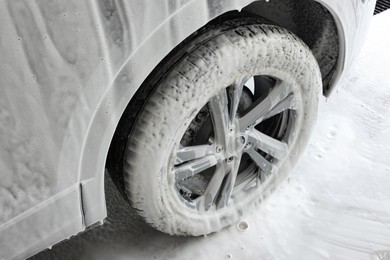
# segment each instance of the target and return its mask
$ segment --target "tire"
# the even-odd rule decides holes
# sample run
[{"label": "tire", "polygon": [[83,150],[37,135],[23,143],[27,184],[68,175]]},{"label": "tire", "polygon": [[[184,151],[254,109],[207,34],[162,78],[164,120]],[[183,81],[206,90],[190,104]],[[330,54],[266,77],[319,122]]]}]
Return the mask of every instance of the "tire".
[{"label": "tire", "polygon": [[[249,22],[228,22],[199,34],[182,48],[180,52],[162,66],[162,71],[150,80],[152,86],[147,98],[142,97],[144,103],[135,117],[127,143],[123,165],[123,178],[125,192],[131,204],[148,223],[160,231],[175,235],[192,235],[196,236],[218,231],[224,227],[235,223],[259,205],[286,177],[296,163],[309,139],[310,132],[316,120],[319,96],[322,90],[320,70],[316,61],[308,47],[294,35],[285,29],[272,25],[260,24],[253,19]],[[256,83],[252,89],[248,86],[248,78]]]}]

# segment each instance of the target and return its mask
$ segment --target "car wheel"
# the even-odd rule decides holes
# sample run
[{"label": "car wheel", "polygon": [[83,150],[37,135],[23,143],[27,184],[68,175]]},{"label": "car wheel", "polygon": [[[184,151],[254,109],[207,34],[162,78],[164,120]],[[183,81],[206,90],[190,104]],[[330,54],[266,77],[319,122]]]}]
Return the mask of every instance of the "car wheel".
[{"label": "car wheel", "polygon": [[237,222],[245,214],[251,211],[273,191],[292,169],[307,143],[311,129],[316,119],[318,102],[322,87],[319,67],[309,48],[299,39],[287,30],[277,26],[252,22],[242,23],[228,23],[199,34],[174,59],[163,65],[164,73],[153,79],[154,85],[132,124],[124,157],[123,175],[125,192],[132,205],[147,222],[160,231],[177,235],[201,235],[217,231],[226,226]]}]

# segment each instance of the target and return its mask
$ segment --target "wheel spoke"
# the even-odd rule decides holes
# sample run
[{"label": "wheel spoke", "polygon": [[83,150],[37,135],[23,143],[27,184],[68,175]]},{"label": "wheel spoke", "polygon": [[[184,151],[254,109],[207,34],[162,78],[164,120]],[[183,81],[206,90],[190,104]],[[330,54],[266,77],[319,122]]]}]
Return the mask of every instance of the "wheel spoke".
[{"label": "wheel spoke", "polygon": [[267,160],[261,155],[252,147],[252,148],[246,151],[246,152],[260,169],[261,169],[263,173],[267,176],[271,175],[275,170],[275,166]]},{"label": "wheel spoke", "polygon": [[206,211],[212,206],[216,199],[220,189],[225,177],[227,170],[228,170],[226,165],[227,164],[221,163],[217,165],[216,170],[209,183],[206,188],[206,189],[201,197],[199,197],[198,206],[199,209],[202,209]]},{"label": "wheel spoke", "polygon": [[248,142],[252,143],[255,147],[272,156],[277,159],[281,160],[287,155],[288,151],[288,146],[286,143],[273,138],[255,129],[250,133],[248,138]]},{"label": "wheel spoke", "polygon": [[179,166],[175,167],[174,166],[173,173],[174,173],[176,178],[176,182],[178,182],[184,180],[197,174],[207,169],[212,167],[217,164],[217,158],[213,155],[208,155],[208,156],[190,161]]},{"label": "wheel spoke", "polygon": [[232,86],[228,88],[228,92],[230,100],[230,122],[234,122],[235,118],[237,114],[238,108],[242,93],[244,84],[246,83],[248,79],[247,78],[243,78],[239,83]]},{"label": "wheel spoke", "polygon": [[189,161],[201,158],[214,153],[215,149],[216,148],[212,145],[196,145],[198,146],[193,146],[183,147],[176,152],[176,164],[180,164]]},{"label": "wheel spoke", "polygon": [[228,142],[227,137],[227,133],[230,126],[230,122],[228,110],[228,100],[226,90],[224,89],[216,96],[209,101],[208,106],[209,108],[214,130],[214,139],[217,144],[226,147]]},{"label": "wheel spoke", "polygon": [[216,206],[218,210],[219,209],[225,207],[228,203],[232,193],[236,180],[241,159],[241,157],[234,159],[230,164],[230,170],[227,175],[226,175],[219,191],[219,196],[216,202]]},{"label": "wheel spoke", "polygon": [[263,120],[265,120],[282,112],[288,109],[292,109],[295,110],[297,109],[297,105],[295,97],[291,92],[289,96],[288,96],[283,100],[279,103],[272,109],[263,117]]},{"label": "wheel spoke", "polygon": [[289,95],[292,91],[292,86],[283,81],[277,81],[276,84],[265,98],[261,100],[260,99],[253,104],[251,109],[243,116],[239,120],[240,130],[243,131],[247,127],[252,125],[256,125],[262,121],[267,114]]}]

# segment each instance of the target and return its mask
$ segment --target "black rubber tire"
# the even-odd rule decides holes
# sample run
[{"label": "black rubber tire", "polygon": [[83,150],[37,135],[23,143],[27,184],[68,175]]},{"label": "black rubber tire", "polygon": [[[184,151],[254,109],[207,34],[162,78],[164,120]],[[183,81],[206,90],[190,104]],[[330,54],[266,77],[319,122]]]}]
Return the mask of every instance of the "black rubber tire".
[{"label": "black rubber tire", "polygon": [[[124,190],[131,204],[148,223],[162,232],[178,235],[202,235],[217,231],[226,226],[237,222],[245,214],[249,212],[268,196],[287,175],[296,163],[308,141],[312,127],[316,121],[319,96],[322,90],[320,71],[318,65],[309,48],[297,37],[285,29],[273,25],[259,24],[254,20],[250,22],[229,22],[200,34],[187,44],[182,51],[163,66],[163,74],[152,78],[153,91],[149,91],[148,98],[142,97],[144,104],[137,114],[129,136],[124,157],[123,172]],[[179,140],[185,128],[200,109],[220,90],[227,87],[236,78],[244,75],[271,75],[288,82],[300,90],[303,108],[305,112],[300,122],[302,131],[295,134],[297,140],[291,148],[289,155],[277,174],[273,175],[263,187],[252,192],[238,201],[234,201],[222,210],[202,213],[197,212],[183,205],[172,190],[168,176],[172,162],[170,156],[172,150]]]}]

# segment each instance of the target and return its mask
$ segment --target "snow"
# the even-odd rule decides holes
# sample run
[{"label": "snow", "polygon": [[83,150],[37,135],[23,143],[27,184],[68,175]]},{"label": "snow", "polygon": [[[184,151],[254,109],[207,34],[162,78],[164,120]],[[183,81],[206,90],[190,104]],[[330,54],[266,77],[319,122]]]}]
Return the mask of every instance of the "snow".
[{"label": "snow", "polygon": [[328,99],[323,98],[321,102],[318,123],[303,157],[289,178],[257,211],[240,222],[218,233],[203,237],[172,237],[154,230],[142,222],[120,196],[108,179],[106,184],[108,204],[108,219],[102,227],[97,227],[70,240],[37,255],[33,259],[71,258],[94,259],[283,259],[373,259],[377,260],[390,259],[390,161],[390,151],[387,147],[390,143],[390,79],[389,75],[390,61],[390,34],[384,33],[390,25],[390,10],[374,18],[366,43],[353,71],[345,84]]}]

